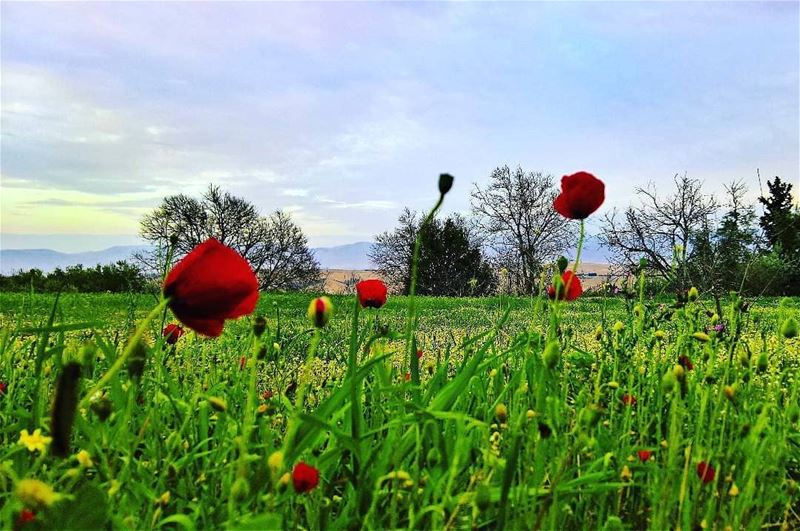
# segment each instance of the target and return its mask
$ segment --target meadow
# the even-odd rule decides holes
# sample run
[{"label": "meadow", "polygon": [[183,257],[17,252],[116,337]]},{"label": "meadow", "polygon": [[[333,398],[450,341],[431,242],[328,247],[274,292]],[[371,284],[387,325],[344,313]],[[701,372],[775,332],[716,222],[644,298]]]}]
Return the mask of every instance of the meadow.
[{"label": "meadow", "polygon": [[[786,325],[799,315],[800,299],[722,299],[721,314],[711,300],[646,300],[633,291],[626,296],[589,297],[555,304],[543,297],[462,299],[417,297],[412,334],[417,355],[410,356],[406,343],[408,297],[391,296],[381,309],[360,309],[354,333],[355,295],[331,297],[335,311],[325,327],[313,328],[305,317],[311,294],[262,294],[253,316],[229,322],[221,338],[207,339],[190,332],[169,346],[159,332],[170,316],[161,313],[144,330],[139,369],[130,364],[78,407],[68,451],[61,458],[47,446],[58,419],[50,420],[55,381],[73,361],[80,363],[81,397],[107,371],[158,299],[152,295],[0,294],[0,380],[7,385],[0,400],[0,528],[112,528],[355,529],[363,528],[654,529],[800,528],[800,403],[800,342]],[[319,471],[318,486],[293,482],[300,461]]]}]

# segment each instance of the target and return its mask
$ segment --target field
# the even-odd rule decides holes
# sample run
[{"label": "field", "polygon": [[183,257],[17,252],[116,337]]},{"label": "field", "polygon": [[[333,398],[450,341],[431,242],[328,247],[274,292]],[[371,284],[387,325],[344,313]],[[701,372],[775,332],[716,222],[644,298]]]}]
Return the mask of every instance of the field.
[{"label": "field", "polygon": [[[81,399],[113,363],[140,322],[158,302],[154,295],[62,295],[56,303],[55,296],[0,293],[0,381],[8,385],[0,400],[0,528],[123,528],[356,529],[360,528],[657,529],[800,528],[800,381],[800,339],[787,339],[786,320],[798,317],[799,299],[723,300],[720,308],[705,298],[677,305],[674,298],[641,301],[636,294],[553,304],[545,298],[416,299],[418,322],[411,327],[417,348],[407,349],[404,339],[408,298],[393,295],[381,310],[363,309],[353,332],[354,295],[333,295],[334,315],[325,328],[315,329],[305,320],[310,294],[262,295],[254,315],[266,317],[266,332],[256,338],[252,316],[228,323],[220,339],[204,339],[189,332],[172,347],[161,338],[161,315],[146,329],[143,376],[124,370],[80,404],[66,457],[54,456],[47,442],[21,436],[22,429],[51,436],[62,420],[50,413],[56,379],[71,360],[80,362]],[[301,461],[319,470],[320,484],[307,492],[293,480],[292,469]],[[36,520],[22,524],[22,509],[35,513]],[[349,368],[349,353],[357,354],[357,366]]]}]

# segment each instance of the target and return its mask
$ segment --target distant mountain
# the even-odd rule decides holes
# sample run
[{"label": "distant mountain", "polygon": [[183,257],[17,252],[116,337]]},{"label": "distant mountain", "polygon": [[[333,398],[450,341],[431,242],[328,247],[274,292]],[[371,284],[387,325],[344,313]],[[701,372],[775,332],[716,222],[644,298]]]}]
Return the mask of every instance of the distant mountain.
[{"label": "distant mountain", "polygon": [[330,247],[325,247],[313,248],[312,250],[320,264],[321,268],[326,269],[367,270],[377,267],[368,259],[368,252],[373,243],[369,242],[358,242],[350,244]]},{"label": "distant mountain", "polygon": [[[103,250],[74,253],[67,253],[46,249],[18,249],[0,250],[0,273],[5,275],[22,270],[39,269],[46,273],[50,272],[57,268],[65,268],[69,266],[81,264],[87,267],[93,267],[98,264],[104,265],[114,263],[120,260],[129,260],[135,252],[148,250],[147,246],[137,246],[115,246]],[[336,269],[359,270],[373,269],[375,267],[366,256],[372,243],[368,242],[358,242],[351,244],[329,247],[320,247],[311,249],[321,264],[322,269]]]},{"label": "distant mountain", "polygon": [[[115,246],[103,250],[75,253],[66,253],[45,249],[20,249],[0,250],[0,273],[5,275],[18,271],[36,268],[48,273],[56,269],[81,264],[87,267],[93,267],[98,264],[104,265],[130,259],[135,252],[147,250],[148,246],[132,245],[130,246]],[[311,248],[322,269],[366,270],[375,269],[376,265],[367,258],[372,242],[357,242],[350,244],[328,247]],[[600,246],[598,236],[587,236],[582,253],[582,262],[603,264],[609,262],[606,258],[607,251]],[[571,249],[568,255],[570,259],[574,258],[575,249]]]},{"label": "distant mountain", "polygon": [[0,250],[0,273],[5,275],[22,270],[39,269],[46,273],[58,268],[64,268],[69,266],[81,264],[87,267],[93,267],[98,264],[104,265],[130,259],[135,252],[148,249],[146,246],[115,246],[103,250],[74,253],[66,253],[45,249],[20,249]]}]

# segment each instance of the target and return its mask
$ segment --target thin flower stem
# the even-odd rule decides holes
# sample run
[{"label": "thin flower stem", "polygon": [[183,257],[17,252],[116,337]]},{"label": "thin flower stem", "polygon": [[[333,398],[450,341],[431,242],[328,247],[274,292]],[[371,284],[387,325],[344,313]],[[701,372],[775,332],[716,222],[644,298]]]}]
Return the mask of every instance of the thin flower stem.
[{"label": "thin flower stem", "polygon": [[116,361],[84,397],[79,404],[78,409],[87,407],[93,396],[101,391],[104,386],[119,372],[135,349],[137,343],[141,339],[148,327],[151,321],[157,317],[161,311],[165,309],[170,299],[162,299],[156,307],[142,320],[120,356],[118,357]]},{"label": "thin flower stem", "polygon": [[422,231],[431,221],[443,203],[444,195],[440,195],[439,199],[433,208],[423,220],[421,224],[415,240],[414,251],[412,257],[408,298],[408,308],[406,328],[405,334],[406,348],[409,358],[409,363],[413,363],[410,358],[416,355],[412,338],[413,333],[416,323],[416,309],[415,298],[418,270],[419,257],[421,245]]}]

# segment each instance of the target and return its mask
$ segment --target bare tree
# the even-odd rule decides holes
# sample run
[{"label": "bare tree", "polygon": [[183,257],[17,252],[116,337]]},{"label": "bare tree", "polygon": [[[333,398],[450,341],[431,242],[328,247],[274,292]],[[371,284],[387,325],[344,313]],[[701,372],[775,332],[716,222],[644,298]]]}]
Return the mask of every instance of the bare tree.
[{"label": "bare tree", "polygon": [[642,258],[646,259],[648,269],[665,279],[672,279],[677,272],[677,284],[683,288],[688,282],[686,264],[694,237],[709,225],[709,219],[717,210],[717,203],[713,196],[703,194],[700,181],[676,174],[673,179],[676,191],[668,197],[660,197],[652,183],[645,188],[637,188],[635,192],[639,199],[639,205],[628,207],[620,221],[616,210],[606,215],[600,238],[602,243],[612,252],[612,264],[628,272],[634,271]]},{"label": "bare tree", "polygon": [[506,166],[495,168],[490,176],[489,184],[483,188],[476,184],[472,193],[472,209],[479,227],[486,236],[486,242],[493,249],[498,266],[506,270],[510,284],[517,290],[526,293],[533,292],[545,264],[555,259],[575,243],[575,231],[571,229],[572,223],[561,216],[553,208],[553,202],[557,194],[553,176],[537,172],[525,172],[520,166],[513,170]]},{"label": "bare tree", "polygon": [[393,290],[402,291],[408,277],[413,253],[413,244],[416,238],[418,227],[421,222],[417,213],[406,207],[398,218],[398,223],[395,229],[391,231],[386,231],[376,236],[375,242],[371,247],[368,254],[371,261],[378,266],[378,271],[382,277]]},{"label": "bare tree", "polygon": [[308,247],[306,238],[301,229],[292,222],[288,214],[278,211],[264,218],[252,203],[223,191],[211,184],[200,200],[181,194],[164,198],[160,206],[143,217],[139,228],[142,238],[154,244],[155,251],[148,253],[140,253],[136,258],[151,271],[158,271],[163,265],[169,244],[174,241],[172,263],[176,262],[199,244],[211,237],[232,248],[247,259],[259,279],[261,290],[303,289],[317,286],[321,278],[318,262]]}]

